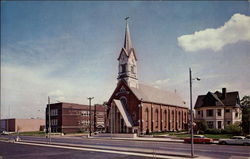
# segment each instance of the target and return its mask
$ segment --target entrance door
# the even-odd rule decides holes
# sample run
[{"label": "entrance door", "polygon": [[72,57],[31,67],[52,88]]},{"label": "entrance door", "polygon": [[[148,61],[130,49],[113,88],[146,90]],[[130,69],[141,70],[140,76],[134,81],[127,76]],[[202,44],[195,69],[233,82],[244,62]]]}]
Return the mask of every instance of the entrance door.
[{"label": "entrance door", "polygon": [[121,133],[124,133],[125,132],[124,127],[124,119],[121,119]]}]

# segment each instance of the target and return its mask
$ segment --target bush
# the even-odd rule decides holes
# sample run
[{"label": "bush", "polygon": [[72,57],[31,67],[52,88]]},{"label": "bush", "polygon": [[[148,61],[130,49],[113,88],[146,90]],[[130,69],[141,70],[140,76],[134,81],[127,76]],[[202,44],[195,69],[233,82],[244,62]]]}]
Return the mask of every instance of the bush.
[{"label": "bush", "polygon": [[200,129],[199,134],[205,134],[205,132],[201,130]]},{"label": "bush", "polygon": [[221,134],[221,130],[219,129],[207,129],[205,132],[208,134]]},{"label": "bush", "polygon": [[205,132],[208,128],[207,124],[205,120],[197,120],[199,121],[195,121],[196,125],[194,128],[195,131],[201,133],[202,131]]},{"label": "bush", "polygon": [[224,129],[225,133],[230,134],[237,135],[241,135],[242,133],[241,126],[240,128],[240,123],[237,123],[233,124],[226,126],[225,131]]}]

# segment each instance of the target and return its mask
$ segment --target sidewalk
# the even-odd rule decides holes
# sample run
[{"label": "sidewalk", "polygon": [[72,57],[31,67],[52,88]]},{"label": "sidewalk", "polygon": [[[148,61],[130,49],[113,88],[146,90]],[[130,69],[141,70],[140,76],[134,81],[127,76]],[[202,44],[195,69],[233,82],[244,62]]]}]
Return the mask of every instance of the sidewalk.
[{"label": "sidewalk", "polygon": [[107,137],[95,136],[91,136],[87,138],[92,139],[104,139],[119,140],[123,140],[138,141],[149,141],[156,142],[154,141],[161,142],[170,142],[183,143],[184,141],[180,139],[165,138],[161,138],[145,137],[138,137],[130,138],[114,137],[110,137],[112,136]]}]

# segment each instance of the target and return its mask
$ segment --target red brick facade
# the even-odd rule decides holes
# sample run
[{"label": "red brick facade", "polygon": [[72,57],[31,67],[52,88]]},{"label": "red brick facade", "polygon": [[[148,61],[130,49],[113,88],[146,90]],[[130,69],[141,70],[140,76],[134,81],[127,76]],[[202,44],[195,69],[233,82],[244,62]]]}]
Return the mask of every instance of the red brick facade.
[{"label": "red brick facade", "polygon": [[[69,103],[56,103],[54,104],[50,104],[51,124],[51,131],[54,132],[71,133],[89,131],[89,107],[88,105],[84,105]],[[93,105],[95,106],[91,106],[91,110],[92,132],[97,131],[104,130],[105,120],[105,114],[106,110],[104,106],[102,105]],[[47,104],[46,113],[46,125],[47,131],[49,126],[48,111],[48,106]]]},{"label": "red brick facade", "polygon": [[[179,106],[174,106],[163,104],[148,102],[141,100],[137,99],[136,95],[134,94],[124,81],[118,83],[117,87],[109,100],[107,104],[108,106],[107,115],[107,119],[106,131],[110,132],[112,121],[111,123],[110,110],[113,99],[121,100],[125,97],[127,100],[127,111],[130,115],[133,121],[133,129],[131,129],[132,132],[147,133],[151,132],[174,131],[180,130],[187,129],[188,113],[188,108]],[[116,129],[112,131],[119,133],[121,131],[121,127],[119,130],[119,122],[115,124]],[[120,119],[119,111],[116,109],[117,116]],[[122,88],[125,91],[121,91]],[[129,132],[131,131],[126,131]]]}]

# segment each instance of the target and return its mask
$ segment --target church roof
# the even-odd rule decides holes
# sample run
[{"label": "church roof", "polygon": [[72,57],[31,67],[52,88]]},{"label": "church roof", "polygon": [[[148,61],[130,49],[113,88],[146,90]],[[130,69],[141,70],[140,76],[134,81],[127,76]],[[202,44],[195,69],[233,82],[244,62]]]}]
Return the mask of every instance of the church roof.
[{"label": "church roof", "polygon": [[180,96],[176,93],[159,89],[154,87],[143,84],[139,84],[139,88],[130,87],[130,88],[137,98],[140,100],[142,99],[144,101],[149,102],[162,104],[167,105],[175,106],[186,107],[185,103]]}]

